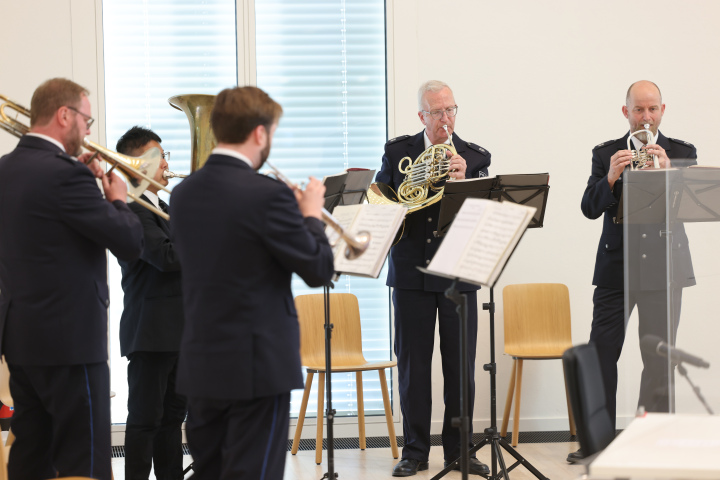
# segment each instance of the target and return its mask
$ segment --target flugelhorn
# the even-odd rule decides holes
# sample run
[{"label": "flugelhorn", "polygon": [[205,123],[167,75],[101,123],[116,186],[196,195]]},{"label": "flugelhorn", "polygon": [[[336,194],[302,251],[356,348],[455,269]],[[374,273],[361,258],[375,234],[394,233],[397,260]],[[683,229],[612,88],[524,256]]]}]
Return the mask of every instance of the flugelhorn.
[{"label": "flugelhorn", "polygon": [[644,133],[646,137],[646,145],[651,145],[656,143],[656,139],[654,134],[649,128],[650,124],[644,124],[644,129],[633,132],[628,136],[627,144],[628,150],[632,151],[631,170],[645,169],[653,167],[658,168],[660,166],[656,155],[650,155],[647,151],[642,149],[638,150],[633,150],[631,144],[631,140],[633,136]]},{"label": "flugelhorn", "polygon": [[444,190],[444,186],[436,186],[437,182],[447,177],[449,173],[450,158],[457,153],[452,141],[452,136],[448,131],[448,126],[443,126],[448,136],[449,144],[440,144],[431,146],[418,156],[414,163],[410,157],[405,157],[400,160],[398,167],[399,171],[406,174],[396,193],[390,186],[377,182],[372,184],[367,193],[369,204],[401,204],[408,209],[408,214],[431,205],[441,200]]},{"label": "flugelhorn", "polygon": [[[322,218],[325,223],[337,232],[346,243],[347,247],[345,251],[345,257],[350,260],[357,258],[363,254],[367,249],[371,240],[371,234],[365,230],[352,235],[348,233],[330,213],[324,208],[322,208]],[[279,180],[285,183],[292,189],[298,188],[290,179],[285,176],[275,167],[269,162],[265,160],[265,165],[270,169],[272,174]]]},{"label": "flugelhorn", "polygon": [[189,175],[184,174],[180,174],[167,170],[166,169],[163,173],[163,178],[167,179],[176,178],[185,178],[189,176]]},{"label": "flugelhorn", "polygon": [[[171,192],[161,184],[152,178],[159,167],[161,160],[161,154],[158,148],[151,148],[140,157],[132,157],[115,152],[83,138],[83,145],[86,149],[98,153],[102,159],[111,165],[109,172],[117,167],[127,181],[127,196],[139,204],[169,221],[169,215],[140,197],[150,184],[160,189],[169,193]],[[10,101],[7,97],[0,95],[3,102],[0,106],[0,126],[10,134],[21,137],[30,131],[30,126],[17,119],[17,115],[23,115],[30,119],[30,110],[14,102]],[[13,110],[17,113],[15,118],[11,118],[6,114],[6,109]]]}]

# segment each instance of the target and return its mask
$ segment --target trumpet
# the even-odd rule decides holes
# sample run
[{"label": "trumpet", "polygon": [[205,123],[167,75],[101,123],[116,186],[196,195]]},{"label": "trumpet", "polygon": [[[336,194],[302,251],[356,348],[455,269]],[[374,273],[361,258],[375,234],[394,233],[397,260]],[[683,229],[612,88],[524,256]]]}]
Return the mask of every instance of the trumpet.
[{"label": "trumpet", "polygon": [[[371,240],[371,234],[366,231],[361,231],[354,235],[349,234],[327,210],[323,208],[321,213],[324,222],[338,233],[345,242],[347,246],[344,254],[347,259],[352,260],[361,256],[367,249]],[[290,179],[286,177],[275,167],[269,162],[265,160],[265,164],[269,167],[273,175],[292,189],[299,188]]]},{"label": "trumpet", "polygon": [[656,155],[651,155],[645,150],[633,150],[631,146],[631,138],[639,134],[645,134],[647,140],[646,145],[656,144],[656,139],[652,131],[649,130],[650,124],[644,124],[644,129],[633,132],[629,135],[627,142],[628,150],[631,150],[633,155],[631,163],[631,170],[636,170],[654,167],[655,168],[659,168],[659,163]]},{"label": "trumpet", "polygon": [[167,179],[176,178],[185,178],[189,176],[189,175],[184,174],[180,174],[167,170],[166,169],[163,173],[163,178]]},{"label": "trumpet", "polygon": [[449,167],[451,157],[457,153],[452,141],[452,135],[448,130],[448,125],[443,125],[451,144],[440,144],[431,146],[418,156],[414,163],[410,157],[405,157],[400,160],[398,170],[406,176],[396,192],[389,186],[379,182],[373,183],[367,193],[369,204],[395,204],[400,203],[408,209],[408,214],[436,203],[441,200],[444,190],[444,186],[437,187],[436,183],[447,177],[450,172]]},{"label": "trumpet", "polygon": [[[108,173],[117,167],[127,181],[127,196],[139,204],[169,221],[169,216],[165,213],[140,197],[150,184],[166,192],[171,192],[161,184],[152,178],[159,167],[161,160],[161,154],[158,148],[151,148],[140,157],[132,157],[115,152],[92,142],[85,138],[82,143],[85,148],[100,155],[103,160],[111,166]],[[21,137],[30,131],[30,127],[17,119],[17,115],[23,115],[29,118],[31,113],[29,109],[9,100],[6,96],[0,95],[0,99],[4,102],[0,106],[0,127],[14,136]],[[6,114],[6,109],[13,110],[17,113],[15,118],[11,118]]]}]

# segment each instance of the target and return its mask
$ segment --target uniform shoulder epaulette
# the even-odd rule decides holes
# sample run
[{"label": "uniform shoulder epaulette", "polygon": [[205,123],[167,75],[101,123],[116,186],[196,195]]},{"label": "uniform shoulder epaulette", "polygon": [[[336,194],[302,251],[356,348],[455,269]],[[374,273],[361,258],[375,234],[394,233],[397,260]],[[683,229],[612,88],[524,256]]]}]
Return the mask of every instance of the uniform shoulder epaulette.
[{"label": "uniform shoulder epaulette", "polygon": [[468,142],[467,144],[469,148],[470,148],[485,156],[489,156],[490,155],[488,151],[476,144]]},{"label": "uniform shoulder epaulette", "polygon": [[668,137],[668,140],[687,146],[691,148],[695,148],[693,144],[690,143],[683,140],[672,138]]},{"label": "uniform shoulder epaulette", "polygon": [[394,138],[387,141],[386,145],[390,145],[406,139],[410,137],[410,135],[403,135]]},{"label": "uniform shoulder epaulette", "polygon": [[611,144],[615,142],[615,140],[609,140],[607,141],[597,145],[593,148],[593,150],[604,147]]}]

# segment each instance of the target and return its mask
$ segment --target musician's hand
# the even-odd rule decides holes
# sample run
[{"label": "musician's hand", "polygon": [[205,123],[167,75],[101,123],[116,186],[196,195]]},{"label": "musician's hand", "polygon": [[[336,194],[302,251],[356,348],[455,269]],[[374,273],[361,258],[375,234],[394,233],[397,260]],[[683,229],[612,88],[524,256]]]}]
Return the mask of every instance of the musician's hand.
[{"label": "musician's hand", "polygon": [[[78,161],[86,164],[96,178],[102,178],[104,172],[98,160],[95,153],[87,152],[82,154],[78,157]],[[94,155],[96,158],[93,158]]]},{"label": "musician's hand", "polygon": [[658,160],[659,166],[661,168],[667,168],[671,167],[671,162],[666,153],[664,149],[660,146],[656,144],[652,144],[643,146],[642,149],[653,155],[656,155]]},{"label": "musician's hand", "polygon": [[102,184],[104,193],[107,200],[111,202],[119,200],[126,202],[127,190],[127,186],[123,180],[118,175],[113,172],[111,172],[102,176]]},{"label": "musician's hand", "polygon": [[295,194],[298,201],[298,206],[303,217],[314,217],[322,220],[322,210],[324,206],[324,195],[326,189],[322,182],[314,177],[310,177],[310,181],[304,191],[295,190]]},{"label": "musician's hand", "polygon": [[608,173],[608,182],[611,189],[614,187],[614,184],[627,166],[632,162],[632,151],[628,150],[620,150],[613,155],[610,160],[610,165]]},{"label": "musician's hand", "polygon": [[456,179],[465,179],[467,166],[465,159],[459,155],[455,154],[450,158],[449,171],[450,169],[449,177]]}]

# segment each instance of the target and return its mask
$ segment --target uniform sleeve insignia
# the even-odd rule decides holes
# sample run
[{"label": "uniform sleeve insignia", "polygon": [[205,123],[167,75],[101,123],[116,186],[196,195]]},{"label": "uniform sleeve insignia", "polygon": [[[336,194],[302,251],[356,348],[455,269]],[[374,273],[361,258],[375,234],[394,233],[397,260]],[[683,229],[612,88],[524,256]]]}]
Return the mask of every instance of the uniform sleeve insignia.
[{"label": "uniform sleeve insignia", "polygon": [[692,148],[695,148],[693,144],[690,143],[683,140],[672,138],[668,137],[668,140],[681,144],[685,145]]}]

